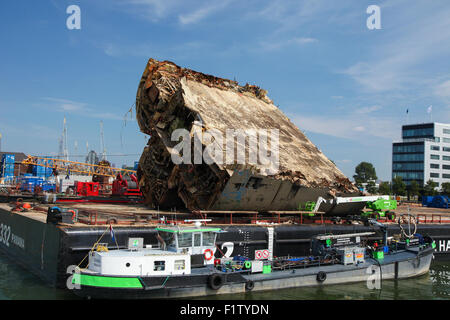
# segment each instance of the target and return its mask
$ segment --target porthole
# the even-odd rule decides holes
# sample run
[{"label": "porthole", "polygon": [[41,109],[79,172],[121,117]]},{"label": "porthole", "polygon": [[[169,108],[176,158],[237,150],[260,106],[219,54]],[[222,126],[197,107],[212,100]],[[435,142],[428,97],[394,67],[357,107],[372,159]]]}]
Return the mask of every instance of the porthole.
[{"label": "porthole", "polygon": [[126,267],[130,267],[130,263],[126,263]]}]

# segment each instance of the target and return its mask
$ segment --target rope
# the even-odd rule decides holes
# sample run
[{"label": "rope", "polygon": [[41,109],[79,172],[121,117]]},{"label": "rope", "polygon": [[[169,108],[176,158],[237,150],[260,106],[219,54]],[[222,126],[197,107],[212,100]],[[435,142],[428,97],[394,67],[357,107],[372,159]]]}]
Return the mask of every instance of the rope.
[{"label": "rope", "polygon": [[[100,241],[107,231],[108,231],[109,227],[106,228],[106,229],[98,240],[97,240],[89,251],[88,253],[77,266],[78,268],[82,263],[89,255],[93,250],[94,248]],[[86,267],[86,269],[89,265],[89,262]],[[117,240],[116,243],[117,245]]]}]

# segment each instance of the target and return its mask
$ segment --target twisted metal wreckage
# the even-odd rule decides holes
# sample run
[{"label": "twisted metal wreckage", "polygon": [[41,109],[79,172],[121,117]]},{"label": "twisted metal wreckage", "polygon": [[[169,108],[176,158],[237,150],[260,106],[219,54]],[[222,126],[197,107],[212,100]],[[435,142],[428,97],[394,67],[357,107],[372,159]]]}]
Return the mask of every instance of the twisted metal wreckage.
[{"label": "twisted metal wreckage", "polygon": [[[267,96],[267,92],[254,85],[239,86],[237,82],[216,77],[180,67],[171,62],[149,59],[138,88],[136,100],[136,116],[141,131],[151,136],[141,156],[137,173],[140,187],[148,204],[160,208],[180,208],[185,207],[190,210],[228,210],[245,211],[298,210],[299,204],[308,201],[314,201],[320,196],[328,199],[338,195],[358,195],[358,190],[349,180],[273,103]],[[278,171],[273,174],[262,164],[243,164],[214,162],[208,165],[204,160],[199,164],[180,163],[175,165],[170,155],[177,152],[176,145],[180,142],[171,140],[172,131],[183,128],[190,132],[189,138],[194,140],[195,132],[215,129],[225,137],[228,129],[260,130],[278,129]],[[249,151],[248,145],[244,141],[245,151]],[[203,141],[201,147],[203,152],[205,145]]]}]

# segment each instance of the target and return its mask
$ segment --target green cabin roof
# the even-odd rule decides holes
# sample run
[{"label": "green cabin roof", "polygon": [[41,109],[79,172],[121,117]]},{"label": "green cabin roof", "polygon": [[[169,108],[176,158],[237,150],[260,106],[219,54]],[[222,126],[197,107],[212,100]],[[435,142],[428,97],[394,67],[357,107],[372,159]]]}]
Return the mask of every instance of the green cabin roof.
[{"label": "green cabin roof", "polygon": [[180,233],[199,232],[219,232],[223,231],[219,228],[207,227],[186,227],[182,228],[174,227],[157,227],[156,230],[158,231],[162,231],[176,233]]}]

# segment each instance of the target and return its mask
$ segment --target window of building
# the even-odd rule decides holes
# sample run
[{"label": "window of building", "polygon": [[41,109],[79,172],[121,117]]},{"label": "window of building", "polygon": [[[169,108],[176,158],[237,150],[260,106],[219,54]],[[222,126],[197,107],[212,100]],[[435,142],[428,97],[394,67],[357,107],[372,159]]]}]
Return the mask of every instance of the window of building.
[{"label": "window of building", "polygon": [[450,165],[442,165],[442,168],[448,170],[450,170]]},{"label": "window of building", "polygon": [[431,150],[439,151],[440,149],[440,147],[438,146],[431,145],[430,148],[431,146]]},{"label": "window of building", "polygon": [[164,271],[165,269],[165,261],[154,261],[154,271]]},{"label": "window of building", "polygon": [[403,171],[410,170],[423,170],[424,165],[423,162],[410,163],[408,162],[393,162],[393,170]]},{"label": "window of building", "polygon": [[450,143],[450,138],[442,138],[442,141],[445,143]]},{"label": "window of building", "polygon": [[404,153],[409,152],[407,153],[419,152],[423,152],[424,150],[424,145],[422,144],[415,144],[413,145],[394,145],[393,148],[393,152],[396,153]]},{"label": "window of building", "polygon": [[442,174],[442,178],[450,179],[450,174]]},{"label": "window of building", "polygon": [[440,159],[439,155],[434,155],[432,154],[431,153],[430,158],[434,160],[439,160]]},{"label": "window of building", "polygon": [[439,173],[430,173],[430,177],[433,178],[439,178]]},{"label": "window of building", "polygon": [[424,159],[424,154],[393,154],[393,161],[423,161]]},{"label": "window of building", "polygon": [[431,128],[427,128],[409,129],[404,129],[402,133],[403,137],[409,138],[416,137],[421,137],[428,136],[432,137],[434,134],[434,129],[432,126]]},{"label": "window of building", "polygon": [[444,156],[443,155],[442,160],[449,161],[450,161],[450,156]]},{"label": "window of building", "polygon": [[174,270],[185,270],[185,260],[175,260],[174,263]]},{"label": "window of building", "polygon": [[449,152],[450,152],[450,148],[448,147],[444,147],[443,146],[442,151]]},{"label": "window of building", "polygon": [[431,163],[430,166],[430,168],[435,169],[439,169],[439,164],[435,164]]},{"label": "window of building", "polygon": [[403,180],[423,180],[423,172],[410,172],[394,171],[393,173],[393,177],[398,176],[402,177]]},{"label": "window of building", "polygon": [[443,133],[446,134],[450,134],[450,129],[443,129]]}]

